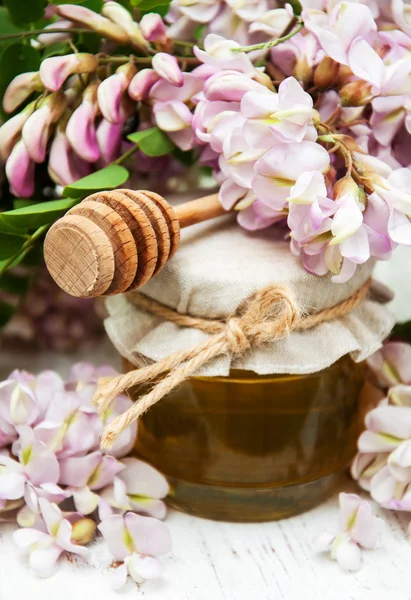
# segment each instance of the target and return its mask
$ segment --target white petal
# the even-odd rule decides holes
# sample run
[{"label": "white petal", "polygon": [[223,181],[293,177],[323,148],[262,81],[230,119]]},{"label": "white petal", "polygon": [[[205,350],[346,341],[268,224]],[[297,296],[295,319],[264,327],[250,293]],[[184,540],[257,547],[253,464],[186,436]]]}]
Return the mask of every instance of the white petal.
[{"label": "white petal", "polygon": [[127,579],[128,571],[127,567],[125,563],[116,568],[109,570],[109,584],[112,589],[115,590],[121,589],[126,583]]}]

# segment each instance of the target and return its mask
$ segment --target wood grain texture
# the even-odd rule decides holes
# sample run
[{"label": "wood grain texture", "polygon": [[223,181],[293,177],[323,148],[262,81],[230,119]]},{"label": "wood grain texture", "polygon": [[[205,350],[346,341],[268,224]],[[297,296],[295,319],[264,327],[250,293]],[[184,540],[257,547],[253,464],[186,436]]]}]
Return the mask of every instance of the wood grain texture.
[{"label": "wood grain texture", "polygon": [[83,216],[75,215],[67,215],[53,226],[47,234],[44,244],[44,256],[47,267],[51,275],[63,290],[70,294],[81,297],[94,297],[104,294],[111,284],[114,276],[115,266],[114,252],[110,240],[104,231],[96,224]]},{"label": "wood grain texture", "polygon": [[130,230],[136,243],[138,259],[137,273],[133,281],[128,288],[130,291],[144,285],[152,276],[156,268],[158,256],[158,250],[156,234],[152,225],[144,210],[120,191],[116,190],[114,191],[97,193],[88,197],[91,199],[106,204],[115,210],[126,223]]},{"label": "wood grain texture", "polygon": [[[313,539],[322,530],[335,530],[338,526],[338,490],[335,495],[316,508],[302,515],[281,521],[255,524],[236,524],[210,521],[171,511],[165,521],[172,535],[173,549],[170,555],[160,560],[165,567],[162,579],[147,581],[139,587],[130,580],[121,592],[112,591],[108,585],[107,576],[112,559],[100,537],[91,547],[91,556],[88,563],[74,556],[60,559],[58,572],[48,580],[39,579],[29,569],[25,560],[20,558],[11,536],[16,526],[3,523],[0,532],[0,600],[41,600],[52,598],[63,600],[83,599],[120,600],[133,600],[140,597],[145,600],[411,600],[411,545],[406,533],[411,514],[376,510],[386,523],[381,548],[371,551],[363,551],[363,566],[360,571],[353,573],[344,572],[327,555],[318,555],[313,552]],[[0,353],[0,373],[3,378],[16,368],[37,372],[45,368],[53,368],[66,375],[72,362],[86,359],[96,364],[107,362],[120,368],[118,355],[110,345],[101,344],[91,356],[89,350],[75,356],[53,353],[11,353],[9,347]],[[341,482],[341,491],[358,492],[358,488],[347,478]]]},{"label": "wood grain texture", "polygon": [[162,211],[168,225],[170,240],[170,250],[169,259],[173,256],[177,249],[180,241],[180,224],[174,209],[172,207],[163,197],[156,193],[148,190],[143,190],[144,195],[154,201]]},{"label": "wood grain texture", "polygon": [[109,239],[112,246],[114,256],[115,268],[112,282],[105,292],[105,295],[113,295],[123,292],[129,288],[135,278],[137,270],[137,250],[135,241],[129,227],[117,212],[107,205],[88,199],[74,207],[66,214],[83,216],[100,227],[106,234]]},{"label": "wood grain texture", "polygon": [[179,221],[181,229],[194,224],[221,216],[227,213],[219,201],[218,193],[217,193],[175,206],[175,213]]},{"label": "wood grain texture", "polygon": [[128,190],[122,190],[120,191],[138,205],[146,214],[155,232],[157,243],[157,248],[158,254],[156,266],[152,276],[155,276],[162,268],[169,258],[171,245],[170,240],[170,236],[167,222],[163,214],[162,210],[158,207],[156,203],[140,191]]}]

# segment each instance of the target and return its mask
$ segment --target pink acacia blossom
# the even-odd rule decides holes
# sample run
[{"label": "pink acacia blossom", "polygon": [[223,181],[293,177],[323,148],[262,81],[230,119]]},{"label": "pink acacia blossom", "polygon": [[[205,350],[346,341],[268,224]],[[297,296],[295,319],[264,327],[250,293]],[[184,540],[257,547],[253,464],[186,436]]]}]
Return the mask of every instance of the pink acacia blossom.
[{"label": "pink acacia blossom", "polygon": [[122,100],[127,91],[130,82],[136,73],[135,67],[131,64],[126,64],[118,68],[115,74],[104,80],[97,88],[98,105],[105,119],[113,124],[117,124],[123,122],[121,111]]},{"label": "pink acacia blossom", "polygon": [[94,492],[103,488],[112,483],[116,474],[125,467],[112,456],[103,456],[99,450],[85,456],[76,456],[59,460],[60,470],[59,483],[70,488],[73,498],[77,510],[83,514],[89,514],[95,510],[98,505],[99,496]]},{"label": "pink acacia blossom", "polygon": [[100,152],[97,140],[95,120],[98,108],[97,103],[97,84],[90,84],[84,92],[82,102],[69,118],[66,129],[66,136],[76,154],[86,162],[94,162],[98,160],[100,156]]},{"label": "pink acacia blossom", "polygon": [[119,515],[113,515],[103,520],[98,527],[108,545],[111,552],[116,560],[124,563],[112,572],[112,587],[119,590],[126,582],[128,573],[138,584],[145,580],[159,577],[161,573],[161,566],[156,557],[163,554],[167,554],[171,549],[171,539],[168,531],[162,522],[148,517],[143,517],[128,511],[123,517]]},{"label": "pink acacia blossom", "polygon": [[131,98],[137,101],[141,101],[147,98],[152,87],[160,78],[154,69],[142,69],[133,77],[128,88],[128,92]]},{"label": "pink acacia blossom", "polygon": [[5,111],[11,113],[31,95],[34,91],[41,91],[44,89],[38,72],[27,72],[16,76],[8,86],[3,97],[3,107]]},{"label": "pink acacia blossom", "polygon": [[44,521],[45,531],[27,528],[18,530],[13,533],[13,540],[18,547],[26,551],[29,557],[29,564],[36,574],[42,577],[48,577],[55,572],[58,559],[63,552],[67,552],[79,555],[86,559],[89,554],[89,550],[73,541],[73,525],[66,519],[64,519],[60,510],[56,504],[53,504],[44,499],[40,499],[41,515]]},{"label": "pink acacia blossom", "polygon": [[51,144],[48,165],[48,172],[51,178],[56,184],[64,186],[70,184],[79,179],[91,173],[91,166],[75,152],[70,143],[67,136],[66,131],[60,129],[56,134]]},{"label": "pink acacia blossom", "polygon": [[163,41],[167,39],[167,34],[165,26],[161,16],[155,13],[149,13],[144,15],[140,22],[140,26],[141,32],[143,36],[146,40],[150,42],[154,42]]},{"label": "pink acacia blossom", "polygon": [[24,124],[22,130],[22,138],[26,148],[32,160],[38,163],[43,162],[46,156],[47,144],[51,134],[51,126],[58,121],[63,114],[66,107],[66,98],[61,92],[57,92],[46,97],[45,100],[39,103],[39,107],[32,113]]},{"label": "pink acacia blossom", "polygon": [[156,122],[159,128],[167,132],[173,141],[183,150],[187,150],[193,147],[195,139],[192,127],[193,115],[188,105],[196,94],[199,93],[203,85],[202,80],[194,74],[186,73],[183,78],[183,85],[176,89],[174,85],[164,80],[157,82],[151,89],[149,94],[154,104],[153,111]]},{"label": "pink acacia blossom", "polygon": [[126,458],[121,461],[125,468],[116,475],[112,486],[105,489],[101,496],[111,507],[123,511],[131,510],[154,517],[158,519],[164,519],[166,512],[165,505],[161,500],[167,496],[169,490],[169,486],[165,478],[148,464],[134,458]]},{"label": "pink acacia blossom", "polygon": [[19,437],[14,443],[13,453],[18,457],[18,461],[6,455],[0,455],[0,499],[3,500],[13,500],[24,497],[26,490],[26,486],[31,485],[34,489],[39,488],[44,484],[57,484],[59,476],[59,463],[53,452],[48,449],[45,444],[36,440],[32,429],[25,425],[21,425],[15,428]]},{"label": "pink acacia blossom", "polygon": [[94,55],[86,53],[71,54],[73,55],[51,57],[42,61],[39,73],[41,81],[46,88],[51,91],[58,91],[69,76],[73,74],[86,73],[93,73],[96,69],[98,65],[97,59]]},{"label": "pink acacia blossom", "polygon": [[324,532],[317,537],[314,543],[317,551],[322,552],[331,551],[331,557],[338,562],[341,567],[346,570],[355,571],[361,567],[361,548],[372,549],[376,547],[385,523],[378,517],[373,514],[370,504],[366,501],[362,500],[358,495],[341,493],[339,497],[340,509],[340,533]]},{"label": "pink acacia blossom", "polygon": [[23,141],[21,140],[16,143],[7,160],[5,168],[11,191],[15,196],[27,198],[33,195],[35,187],[34,177],[35,173],[35,163],[31,158]]},{"label": "pink acacia blossom", "polygon": [[175,57],[169,54],[163,52],[159,52],[152,58],[152,66],[157,75],[174,86],[181,87],[184,82],[183,75]]}]

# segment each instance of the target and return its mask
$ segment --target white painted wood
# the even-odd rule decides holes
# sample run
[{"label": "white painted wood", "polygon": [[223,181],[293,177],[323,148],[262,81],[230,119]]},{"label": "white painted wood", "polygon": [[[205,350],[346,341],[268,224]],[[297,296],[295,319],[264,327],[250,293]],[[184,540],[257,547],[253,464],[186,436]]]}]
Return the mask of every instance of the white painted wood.
[{"label": "white painted wood", "polygon": [[[411,600],[411,546],[407,536],[407,528],[411,515],[378,511],[387,524],[381,549],[363,553],[364,565],[359,572],[352,574],[341,571],[337,564],[327,557],[315,555],[312,550],[312,540],[320,531],[337,527],[338,513],[337,494],[317,508],[300,516],[278,522],[258,524],[237,524],[213,522],[170,511],[167,521],[173,538],[173,553],[164,559],[165,571],[162,579],[145,583],[140,587],[131,582],[120,592],[110,591],[106,578],[111,559],[103,543],[99,540],[93,545],[90,563],[86,564],[80,559],[62,559],[57,573],[51,579],[41,580],[34,576],[14,547],[11,538],[14,525],[2,524],[0,528],[0,600],[46,600],[55,598],[61,600],[117,600],[142,597],[148,600]],[[76,358],[44,353],[36,356],[1,352],[0,376],[17,367],[33,371],[45,368],[54,368],[65,374],[69,364]],[[93,362],[102,362],[103,356],[113,363],[113,354],[103,345],[98,353],[93,351]],[[355,485],[347,479],[342,486],[343,491],[356,491]]]}]

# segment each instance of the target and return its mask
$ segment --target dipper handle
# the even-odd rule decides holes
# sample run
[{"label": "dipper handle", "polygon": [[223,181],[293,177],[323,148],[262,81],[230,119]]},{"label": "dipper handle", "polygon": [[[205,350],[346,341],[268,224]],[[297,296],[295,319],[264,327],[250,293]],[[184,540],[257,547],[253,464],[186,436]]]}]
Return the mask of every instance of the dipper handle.
[{"label": "dipper handle", "polygon": [[216,194],[197,199],[180,205],[174,208],[163,198],[155,192],[120,189],[92,194],[70,210],[50,228],[44,242],[44,255],[47,268],[58,286],[69,294],[78,297],[94,297],[104,295],[112,295],[137,289],[158,273],[177,249],[180,238],[180,228],[186,227],[225,214]]}]

